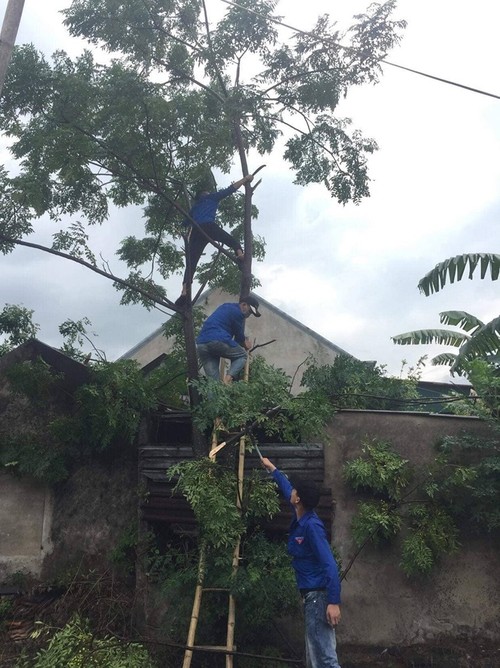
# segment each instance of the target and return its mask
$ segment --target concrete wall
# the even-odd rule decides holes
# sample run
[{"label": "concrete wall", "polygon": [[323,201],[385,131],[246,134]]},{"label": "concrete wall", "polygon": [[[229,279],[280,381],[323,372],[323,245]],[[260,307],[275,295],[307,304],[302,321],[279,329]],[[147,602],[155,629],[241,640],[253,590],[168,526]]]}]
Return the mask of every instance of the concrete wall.
[{"label": "concrete wall", "polygon": [[36,577],[41,574],[44,559],[52,551],[52,545],[50,539],[53,510],[53,496],[49,488],[28,478],[21,478],[15,477],[5,472],[0,472],[0,583],[16,572],[30,573]]},{"label": "concrete wall", "polygon": [[104,563],[125,533],[135,530],[137,519],[137,462],[130,460],[106,465],[96,462],[79,467],[64,483],[59,483],[54,491],[32,479],[25,478],[21,479],[4,472],[0,472],[0,583],[8,581],[12,574],[19,572],[38,578],[51,580],[60,575],[63,570],[76,564]]},{"label": "concrete wall", "polygon": [[[399,567],[400,556],[397,545],[390,548],[366,547],[357,559],[343,584],[343,619],[338,631],[339,642],[379,645],[409,644],[436,640],[443,636],[500,640],[500,552],[498,542],[467,535],[458,554],[445,557],[440,567],[428,578],[407,578]],[[340,551],[343,568],[347,565],[357,549],[350,535],[350,525],[358,502],[341,477],[344,463],[359,454],[362,441],[365,437],[387,439],[401,455],[416,464],[428,461],[433,453],[433,446],[439,437],[458,433],[465,429],[476,432],[488,432],[483,422],[473,418],[453,417],[422,414],[357,411],[343,411],[336,414],[328,431],[330,443],[325,446],[325,481],[332,489],[336,505],[332,542]]]},{"label": "concrete wall", "polygon": [[[275,339],[274,343],[256,350],[254,354],[259,354],[269,363],[284,370],[291,378],[294,374],[293,393],[300,392],[300,383],[304,368],[298,366],[311,355],[321,365],[332,364],[336,356],[344,351],[264,300],[259,298],[261,303],[260,311],[262,315],[259,319],[252,316],[246,321],[246,334],[257,344],[263,344]],[[162,354],[170,352],[172,348],[172,342],[165,338],[159,330],[130,350],[123,357],[134,359],[143,367]],[[202,300],[198,302],[208,316],[222,303],[238,301],[238,297],[219,290],[210,290]]]},{"label": "concrete wall", "polygon": [[137,459],[123,459],[119,454],[113,462],[90,462],[74,471],[68,479],[58,485],[54,497],[54,506],[52,528],[53,551],[43,564],[42,577],[51,580],[65,570],[80,567],[106,566],[112,553],[126,534],[137,531],[137,506],[138,502],[137,479]]},{"label": "concrete wall", "polygon": [[[498,542],[467,536],[459,553],[444,558],[439,568],[428,578],[407,578],[400,569],[398,546],[381,548],[368,547],[359,555],[343,585],[343,619],[338,631],[339,643],[389,646],[438,641],[441,637],[500,640],[500,552]],[[0,580],[8,573],[24,569],[38,575],[45,554],[50,551],[49,534],[52,520],[54,549],[45,561],[42,575],[53,576],[65,563],[84,556],[109,555],[121,534],[134,524],[137,505],[136,468],[133,462],[116,461],[106,466],[94,464],[81,468],[56,491],[54,513],[45,488],[30,481],[19,480],[5,473],[0,474]],[[335,546],[339,551],[344,569],[357,550],[350,536],[351,521],[357,505],[357,499],[343,482],[342,469],[346,461],[358,455],[364,437],[387,439],[405,457],[416,464],[429,461],[437,438],[463,431],[487,432],[486,425],[477,419],[423,414],[358,411],[342,411],[335,415],[328,429],[328,441],[325,445],[325,484],[331,487],[336,504],[332,535]],[[287,625],[300,650],[302,634],[301,619]]]}]

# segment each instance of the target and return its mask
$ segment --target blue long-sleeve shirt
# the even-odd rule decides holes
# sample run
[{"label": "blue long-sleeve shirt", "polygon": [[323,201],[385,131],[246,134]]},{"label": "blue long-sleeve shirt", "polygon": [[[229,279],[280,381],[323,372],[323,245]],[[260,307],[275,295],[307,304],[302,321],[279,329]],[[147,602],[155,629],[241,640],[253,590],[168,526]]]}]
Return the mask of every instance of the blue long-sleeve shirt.
[{"label": "blue long-sleeve shirt", "polygon": [[241,310],[239,303],[224,303],[217,308],[205,321],[199,334],[196,340],[198,344],[207,343],[214,341],[221,341],[228,344],[232,347],[239,345],[244,346],[245,337],[244,328],[245,318]]},{"label": "blue long-sleeve shirt", "polygon": [[[192,219],[200,225],[215,222],[216,213],[220,201],[237,191],[232,184],[228,187],[216,192],[204,194],[197,199],[190,211],[189,214]],[[183,224],[190,224],[190,219],[185,219]]]},{"label": "blue long-sleeve shirt", "polygon": [[[340,604],[340,582],[337,564],[332,554],[323,523],[314,511],[308,511],[300,519],[296,519],[294,510],[292,505],[294,517],[291,523],[288,541],[288,552],[292,557],[292,565],[295,572],[298,589],[327,589],[327,604]],[[276,468],[272,474],[274,480],[277,484],[283,496],[289,501],[293,488],[287,477]]]}]

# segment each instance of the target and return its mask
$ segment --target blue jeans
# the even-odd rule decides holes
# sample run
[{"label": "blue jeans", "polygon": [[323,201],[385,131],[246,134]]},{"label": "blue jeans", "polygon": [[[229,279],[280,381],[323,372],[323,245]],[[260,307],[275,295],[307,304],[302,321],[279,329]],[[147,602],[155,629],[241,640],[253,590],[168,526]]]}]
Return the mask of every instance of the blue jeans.
[{"label": "blue jeans", "polygon": [[306,664],[307,668],[341,668],[337,658],[336,647],[336,639],[335,630],[327,621],[326,615],[327,601],[327,595],[325,591],[315,591],[306,593],[303,599],[304,605],[306,645]]},{"label": "blue jeans", "polygon": [[247,351],[239,345],[232,346],[221,341],[211,341],[207,343],[197,344],[197,351],[201,363],[207,376],[216,380],[220,380],[219,367],[221,358],[229,359],[231,363],[228,373],[233,379],[237,377],[244,367],[247,359]]}]

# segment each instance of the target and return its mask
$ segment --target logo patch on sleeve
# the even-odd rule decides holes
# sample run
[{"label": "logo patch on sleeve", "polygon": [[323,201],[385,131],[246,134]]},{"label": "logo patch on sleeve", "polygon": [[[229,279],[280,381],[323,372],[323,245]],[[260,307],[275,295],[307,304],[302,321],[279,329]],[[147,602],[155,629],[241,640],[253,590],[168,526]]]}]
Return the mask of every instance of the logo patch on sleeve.
[{"label": "logo patch on sleeve", "polygon": [[295,541],[300,545],[303,543],[304,539],[304,537],[295,537]]}]

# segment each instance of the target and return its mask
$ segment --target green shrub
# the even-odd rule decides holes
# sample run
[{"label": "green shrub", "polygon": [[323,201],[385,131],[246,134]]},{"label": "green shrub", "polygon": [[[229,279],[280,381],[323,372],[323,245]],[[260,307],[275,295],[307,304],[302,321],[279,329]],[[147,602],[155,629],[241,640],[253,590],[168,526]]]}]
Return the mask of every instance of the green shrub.
[{"label": "green shrub", "polygon": [[[88,621],[75,616],[71,621],[52,635],[46,648],[40,650],[34,658],[22,658],[16,663],[16,668],[154,668],[154,665],[145,648],[137,643],[126,643],[109,636],[98,638],[90,630]],[[40,623],[38,630],[33,633],[34,637],[49,633],[52,629]]]}]

